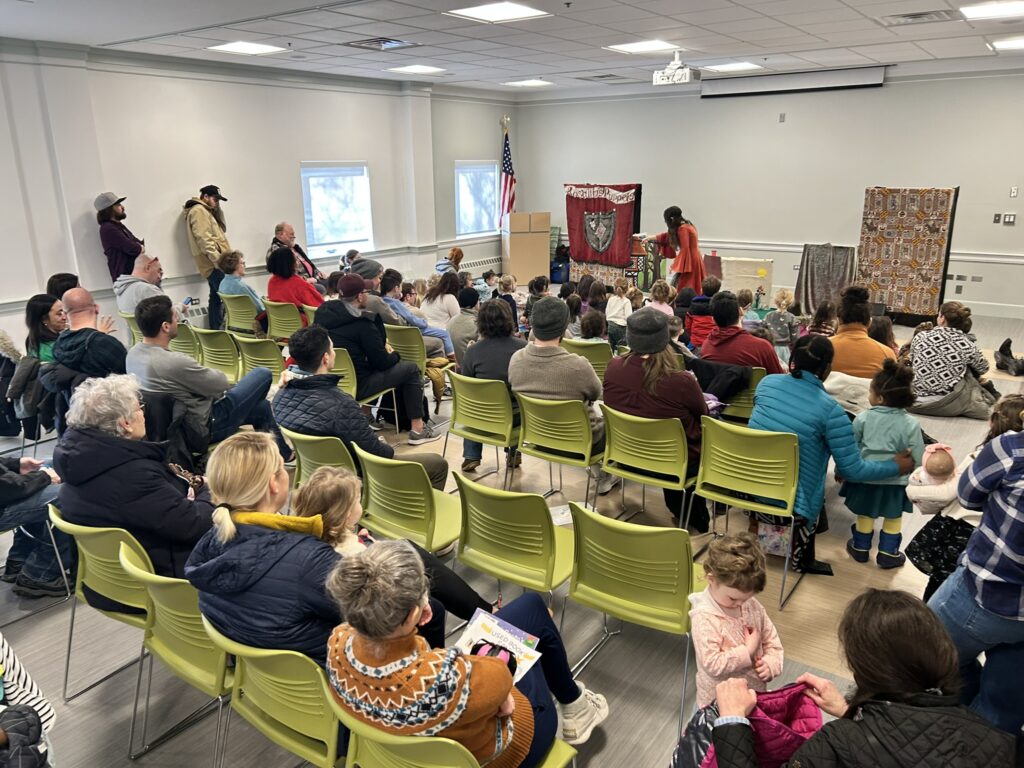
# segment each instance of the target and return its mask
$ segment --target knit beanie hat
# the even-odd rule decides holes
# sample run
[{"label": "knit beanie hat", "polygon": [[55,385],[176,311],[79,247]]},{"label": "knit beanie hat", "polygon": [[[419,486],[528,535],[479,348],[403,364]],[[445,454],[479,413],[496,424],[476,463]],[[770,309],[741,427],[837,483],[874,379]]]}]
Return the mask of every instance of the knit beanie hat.
[{"label": "knit beanie hat", "polygon": [[372,259],[363,258],[356,261],[351,264],[351,273],[357,274],[365,279],[373,279],[380,276],[384,269],[380,262]]},{"label": "knit beanie hat", "polygon": [[534,303],[530,316],[532,331],[535,338],[542,341],[558,339],[565,333],[569,322],[569,310],[565,303],[554,297],[545,297]]},{"label": "knit beanie hat", "polygon": [[632,353],[641,354],[653,354],[659,352],[667,347],[669,343],[668,317],[663,313],[651,307],[647,307],[632,313],[627,319],[627,343]]},{"label": "knit beanie hat", "polygon": [[347,274],[341,278],[338,284],[338,288],[339,292],[343,298],[353,298],[358,296],[362,291],[366,290],[366,280],[357,274]]}]

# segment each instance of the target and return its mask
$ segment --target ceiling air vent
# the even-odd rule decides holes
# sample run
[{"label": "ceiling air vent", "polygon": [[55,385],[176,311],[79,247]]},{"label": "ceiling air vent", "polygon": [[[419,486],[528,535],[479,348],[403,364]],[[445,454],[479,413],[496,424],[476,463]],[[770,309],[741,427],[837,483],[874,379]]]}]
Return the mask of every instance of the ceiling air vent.
[{"label": "ceiling air vent", "polygon": [[883,25],[888,27],[927,23],[955,21],[963,21],[964,17],[959,11],[949,10],[935,10],[883,16],[878,19]]},{"label": "ceiling air vent", "polygon": [[634,84],[644,82],[637,79],[611,73],[601,74],[574,78],[582,81],[603,83],[610,85],[615,85]]},{"label": "ceiling air vent", "polygon": [[353,47],[377,51],[388,51],[405,48],[415,47],[420,44],[394,39],[381,37],[349,42],[344,44]]}]

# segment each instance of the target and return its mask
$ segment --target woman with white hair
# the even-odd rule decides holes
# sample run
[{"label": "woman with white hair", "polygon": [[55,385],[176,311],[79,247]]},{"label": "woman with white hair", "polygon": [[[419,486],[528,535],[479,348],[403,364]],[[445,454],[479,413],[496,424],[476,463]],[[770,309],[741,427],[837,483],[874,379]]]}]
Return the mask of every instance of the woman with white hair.
[{"label": "woman with white hair", "polygon": [[63,480],[59,496],[61,512],[67,521],[84,526],[124,528],[137,539],[149,555],[157,574],[182,579],[186,560],[197,542],[210,527],[213,506],[202,478],[193,476],[167,463],[167,444],[147,441],[145,419],[138,383],[134,375],[116,375],[87,379],[74,390],[67,416],[68,428],[54,452],[54,467]]}]

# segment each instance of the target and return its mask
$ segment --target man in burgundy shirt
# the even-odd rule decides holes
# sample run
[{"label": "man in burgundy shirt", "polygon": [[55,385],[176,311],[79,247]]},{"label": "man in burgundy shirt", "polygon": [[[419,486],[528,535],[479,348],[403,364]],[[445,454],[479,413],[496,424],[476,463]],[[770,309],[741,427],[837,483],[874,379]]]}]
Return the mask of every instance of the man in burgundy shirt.
[{"label": "man in burgundy shirt", "polygon": [[108,262],[108,269],[112,280],[116,281],[119,276],[133,272],[135,259],[144,249],[144,240],[137,238],[122,222],[127,216],[122,202],[126,199],[111,192],[105,192],[96,197],[94,203],[97,213],[101,243]]},{"label": "man in burgundy shirt", "polygon": [[738,365],[764,368],[767,374],[780,374],[785,372],[772,344],[768,341],[751,335],[741,327],[739,304],[735,295],[727,290],[715,294],[711,301],[711,313],[716,325],[707,338],[701,348],[701,358],[708,361]]}]

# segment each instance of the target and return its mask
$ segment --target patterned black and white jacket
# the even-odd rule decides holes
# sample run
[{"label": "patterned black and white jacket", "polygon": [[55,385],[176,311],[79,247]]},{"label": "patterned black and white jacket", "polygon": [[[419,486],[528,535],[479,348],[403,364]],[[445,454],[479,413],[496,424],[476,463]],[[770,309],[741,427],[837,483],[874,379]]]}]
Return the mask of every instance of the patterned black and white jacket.
[{"label": "patterned black and white jacket", "polygon": [[911,363],[914,370],[914,392],[919,397],[940,397],[949,394],[964,377],[969,369],[978,378],[988,371],[989,365],[983,354],[974,341],[961,330],[945,326],[938,326],[929,331],[920,333],[912,340],[910,352]]}]

